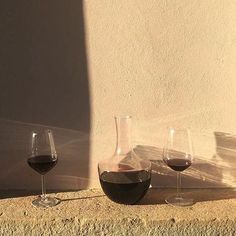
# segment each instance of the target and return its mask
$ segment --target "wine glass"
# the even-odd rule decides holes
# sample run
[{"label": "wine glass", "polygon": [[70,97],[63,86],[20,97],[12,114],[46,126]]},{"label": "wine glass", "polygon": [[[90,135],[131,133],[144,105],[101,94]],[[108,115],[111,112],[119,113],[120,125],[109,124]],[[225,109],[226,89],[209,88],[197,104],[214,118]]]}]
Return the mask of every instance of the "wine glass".
[{"label": "wine glass", "polygon": [[193,160],[193,151],[190,130],[186,129],[181,130],[179,129],[170,128],[168,131],[168,135],[166,145],[163,150],[163,161],[173,170],[177,172],[177,192],[175,195],[168,197],[165,199],[166,203],[177,206],[188,206],[193,205],[193,199],[189,198],[188,198],[182,193],[181,192],[181,172],[188,168],[192,164]]},{"label": "wine glass", "polygon": [[33,169],[40,174],[41,174],[42,194],[41,196],[40,196],[32,202],[33,205],[37,207],[41,207],[45,208],[50,207],[57,205],[60,201],[58,198],[50,197],[46,195],[45,179],[45,174],[51,170],[57,163],[58,159],[55,147],[52,131],[50,130],[42,130],[44,131],[35,132],[37,131],[32,132],[31,141],[31,155],[27,158],[27,162],[32,169]]}]

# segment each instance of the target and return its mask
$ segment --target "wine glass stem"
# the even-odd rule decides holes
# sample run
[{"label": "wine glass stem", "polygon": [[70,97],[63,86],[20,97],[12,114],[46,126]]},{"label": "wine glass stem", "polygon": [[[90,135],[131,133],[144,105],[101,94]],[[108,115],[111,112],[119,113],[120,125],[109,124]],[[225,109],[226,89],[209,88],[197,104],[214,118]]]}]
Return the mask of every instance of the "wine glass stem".
[{"label": "wine glass stem", "polygon": [[179,172],[177,172],[177,197],[181,197],[181,173]]},{"label": "wine glass stem", "polygon": [[45,183],[45,179],[44,175],[41,175],[41,179],[42,189],[42,195],[41,196],[42,200],[45,200],[46,198],[46,190]]}]

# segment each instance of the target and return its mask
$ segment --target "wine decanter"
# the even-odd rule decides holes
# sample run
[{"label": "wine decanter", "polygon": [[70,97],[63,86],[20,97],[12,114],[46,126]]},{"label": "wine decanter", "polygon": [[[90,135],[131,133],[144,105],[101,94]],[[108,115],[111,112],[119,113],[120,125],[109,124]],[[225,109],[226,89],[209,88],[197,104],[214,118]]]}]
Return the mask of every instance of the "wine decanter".
[{"label": "wine decanter", "polygon": [[98,167],[99,177],[102,189],[109,199],[115,202],[125,204],[134,204],[137,202],[145,195],[149,188],[151,179],[151,162],[143,159],[138,156],[134,151],[132,147],[131,140],[131,127],[132,119],[129,115],[124,117],[115,117],[116,128],[117,136],[117,140],[115,152],[113,156],[103,161],[99,162]]}]

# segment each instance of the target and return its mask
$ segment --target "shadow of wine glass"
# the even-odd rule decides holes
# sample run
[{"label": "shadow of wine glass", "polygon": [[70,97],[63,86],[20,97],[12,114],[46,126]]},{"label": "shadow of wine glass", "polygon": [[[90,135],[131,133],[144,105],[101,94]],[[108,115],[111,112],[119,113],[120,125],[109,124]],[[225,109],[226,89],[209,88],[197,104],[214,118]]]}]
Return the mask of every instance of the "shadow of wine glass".
[{"label": "shadow of wine glass", "polygon": [[105,196],[105,194],[101,194],[101,195],[90,196],[86,197],[82,197],[68,198],[63,198],[65,199],[61,198],[60,197],[61,202],[73,201],[78,200],[91,199],[103,197]]},{"label": "shadow of wine glass", "polygon": [[[1,191],[0,195],[0,199],[11,198],[18,198],[23,196],[25,197],[30,196],[34,196],[39,195],[42,193],[39,191],[31,191],[21,190],[17,190],[11,191],[13,190],[10,190],[6,191]],[[77,197],[75,197],[63,198],[63,192],[61,192],[58,190],[50,190],[52,191],[48,191],[47,194],[56,194],[56,197],[61,200],[59,201],[61,202],[73,201],[77,200],[90,199],[103,197],[106,195],[104,194],[97,194],[93,196]],[[74,193],[74,190],[70,190],[72,191],[67,191],[67,193]]]},{"label": "shadow of wine glass", "polygon": [[[226,189],[219,189],[213,188],[215,189],[182,189],[182,193],[188,198],[193,199],[194,204],[195,203],[199,202],[212,201],[222,200],[231,199],[236,199],[236,189],[224,188]],[[172,188],[171,189],[167,189],[161,188],[162,189],[155,188],[151,188],[146,195],[138,204],[139,205],[147,205],[166,204],[165,202],[165,198],[176,193],[176,189]]]},{"label": "shadow of wine glass", "polygon": [[222,182],[223,182],[227,183],[236,188],[236,135],[228,133],[220,132],[214,132],[216,147],[216,152],[214,156],[213,155],[214,161],[218,163],[216,164],[222,166]]}]

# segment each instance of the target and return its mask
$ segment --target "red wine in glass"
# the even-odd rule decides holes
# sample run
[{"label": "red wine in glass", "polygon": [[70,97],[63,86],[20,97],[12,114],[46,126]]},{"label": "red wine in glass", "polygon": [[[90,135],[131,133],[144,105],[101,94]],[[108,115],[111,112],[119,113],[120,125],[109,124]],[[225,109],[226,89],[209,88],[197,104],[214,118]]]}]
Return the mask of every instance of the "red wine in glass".
[{"label": "red wine in glass", "polygon": [[190,167],[191,163],[192,165],[191,160],[186,159],[182,159],[178,158],[176,159],[169,159],[165,161],[168,166],[175,171],[183,171],[189,167]]},{"label": "red wine in glass", "polygon": [[55,158],[51,155],[37,155],[39,156],[34,156],[28,159],[27,161],[30,167],[39,173],[39,174],[44,175],[52,169],[57,163],[57,158]]}]

